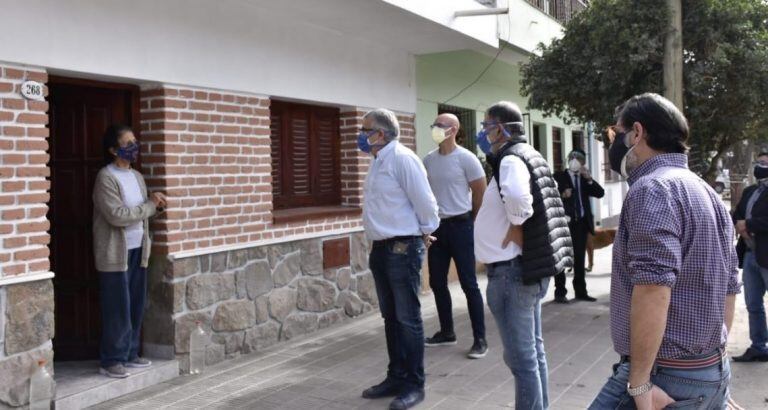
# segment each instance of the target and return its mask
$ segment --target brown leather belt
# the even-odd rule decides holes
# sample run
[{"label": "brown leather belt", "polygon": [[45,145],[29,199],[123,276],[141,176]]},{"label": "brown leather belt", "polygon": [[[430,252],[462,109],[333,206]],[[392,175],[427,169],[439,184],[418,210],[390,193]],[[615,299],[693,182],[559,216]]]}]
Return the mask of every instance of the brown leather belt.
[{"label": "brown leather belt", "polygon": [[[691,358],[667,359],[657,358],[655,362],[656,366],[679,369],[700,369],[709,367],[720,363],[723,359],[723,355],[719,349],[710,355],[703,357]],[[621,362],[631,362],[629,356],[621,356]]]}]

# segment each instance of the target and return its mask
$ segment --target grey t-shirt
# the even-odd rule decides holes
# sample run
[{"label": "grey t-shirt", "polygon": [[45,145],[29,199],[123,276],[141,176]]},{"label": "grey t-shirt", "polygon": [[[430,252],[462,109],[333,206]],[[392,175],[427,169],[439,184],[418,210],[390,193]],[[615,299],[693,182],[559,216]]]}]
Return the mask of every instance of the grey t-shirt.
[{"label": "grey t-shirt", "polygon": [[485,173],[479,160],[471,151],[459,146],[454,151],[447,155],[441,155],[438,149],[432,151],[424,159],[424,164],[428,174],[429,182],[438,204],[440,218],[445,218],[463,214],[472,210],[472,203],[469,182],[485,177]]}]

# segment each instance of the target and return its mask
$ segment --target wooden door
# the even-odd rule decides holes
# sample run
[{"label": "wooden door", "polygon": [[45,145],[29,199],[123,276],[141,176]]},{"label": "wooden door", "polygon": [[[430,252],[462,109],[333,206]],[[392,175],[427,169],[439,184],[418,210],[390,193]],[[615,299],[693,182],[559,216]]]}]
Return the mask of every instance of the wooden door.
[{"label": "wooden door", "polygon": [[48,217],[51,223],[51,264],[54,276],[56,330],[53,342],[56,360],[85,360],[98,358],[100,333],[99,278],[94,266],[92,246],[92,191],[96,175],[103,165],[102,134],[111,123],[131,124],[138,133],[138,92],[134,86],[108,84],[52,77],[49,84],[50,108],[51,199]]}]

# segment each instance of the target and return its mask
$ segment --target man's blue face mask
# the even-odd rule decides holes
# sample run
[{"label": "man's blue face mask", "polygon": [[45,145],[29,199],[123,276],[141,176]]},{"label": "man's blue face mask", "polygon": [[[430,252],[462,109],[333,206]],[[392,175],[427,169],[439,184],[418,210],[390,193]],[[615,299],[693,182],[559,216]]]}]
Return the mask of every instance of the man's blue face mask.
[{"label": "man's blue face mask", "polygon": [[370,153],[374,147],[381,147],[387,144],[370,144],[368,140],[371,136],[379,130],[374,130],[361,128],[360,133],[359,132],[357,141],[358,147],[362,152],[366,153]]},{"label": "man's blue face mask", "polygon": [[[502,126],[503,124],[493,121],[491,122],[481,122],[481,126],[484,128],[476,135],[476,142],[478,146],[484,154],[488,155],[492,153],[492,146],[505,142],[506,138],[510,138],[510,135],[504,127]],[[489,140],[489,134],[495,127],[499,127],[504,135],[504,139],[502,139],[493,143]]]}]

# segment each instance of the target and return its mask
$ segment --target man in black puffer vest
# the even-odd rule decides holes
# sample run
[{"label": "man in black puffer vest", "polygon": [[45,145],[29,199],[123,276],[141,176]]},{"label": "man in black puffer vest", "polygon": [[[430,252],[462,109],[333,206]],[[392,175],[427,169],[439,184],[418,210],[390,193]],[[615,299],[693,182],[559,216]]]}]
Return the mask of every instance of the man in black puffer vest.
[{"label": "man in black puffer vest", "polygon": [[477,143],[486,154],[494,175],[484,195],[483,202],[476,218],[474,238],[476,259],[486,265],[488,278],[487,302],[498,326],[504,348],[504,360],[514,375],[516,388],[515,397],[516,409],[545,409],[549,406],[547,391],[547,368],[541,330],[541,300],[546,293],[551,277],[573,264],[573,256],[570,234],[561,198],[547,162],[525,139],[521,112],[515,104],[508,102],[498,102],[487,110],[482,132],[477,135]]}]

